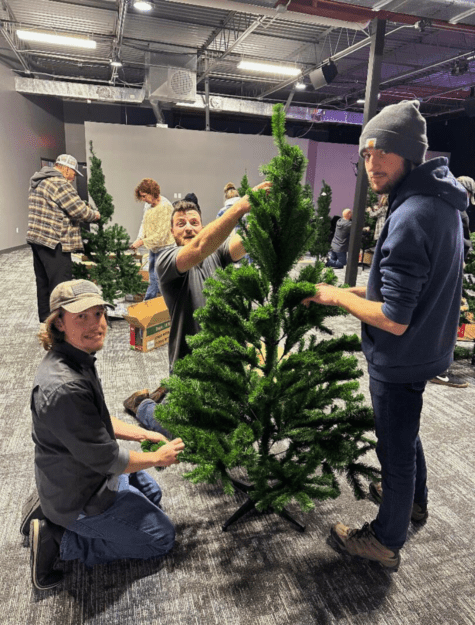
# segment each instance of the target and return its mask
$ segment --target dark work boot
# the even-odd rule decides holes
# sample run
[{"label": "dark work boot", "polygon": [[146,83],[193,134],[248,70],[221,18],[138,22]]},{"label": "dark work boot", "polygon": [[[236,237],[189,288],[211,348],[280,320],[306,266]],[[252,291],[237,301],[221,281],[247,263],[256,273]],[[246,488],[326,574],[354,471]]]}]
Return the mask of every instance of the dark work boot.
[{"label": "dark work boot", "polygon": [[37,494],[36,490],[32,492],[24,504],[22,508],[22,514],[21,519],[20,532],[25,536],[29,536],[30,528],[30,524],[33,519],[44,519],[45,517],[42,511],[38,494]]},{"label": "dark work boot", "polygon": [[45,590],[53,588],[61,582],[64,574],[60,571],[54,570],[54,566],[59,556],[60,551],[59,547],[64,529],[51,523],[45,519],[32,519],[30,527],[30,560],[32,583],[39,590]]},{"label": "dark work boot", "polygon": [[148,389],[141,389],[143,390],[136,391],[123,402],[124,407],[127,412],[135,416],[138,408],[141,402],[145,399],[149,398],[149,393]]}]

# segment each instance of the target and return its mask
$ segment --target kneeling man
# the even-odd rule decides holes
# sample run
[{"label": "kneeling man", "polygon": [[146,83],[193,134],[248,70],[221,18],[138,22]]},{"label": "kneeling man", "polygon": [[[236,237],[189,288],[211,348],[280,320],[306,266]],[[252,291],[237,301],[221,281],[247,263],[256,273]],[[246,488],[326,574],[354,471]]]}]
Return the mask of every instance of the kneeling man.
[{"label": "kneeling man", "polygon": [[[178,462],[178,455],[185,447],[180,438],[169,442],[162,434],[148,431],[110,416],[104,398],[102,387],[95,368],[95,352],[103,347],[107,329],[104,300],[97,286],[86,280],[72,280],[58,285],[51,294],[50,305],[51,313],[46,322],[46,330],[41,339],[47,354],[40,365],[35,380],[31,400],[35,449],[35,473],[42,514],[44,519],[32,518],[30,529],[32,580],[37,589],[53,588],[61,581],[62,573],[53,569],[57,558],[64,560],[80,559],[87,566],[125,558],[147,559],[164,555],[173,547],[175,535],[174,526],[159,506],[162,494],[159,485],[143,470],[155,466],[165,467]],[[118,446],[117,439],[140,441],[146,439],[167,443],[154,453],[130,451]]]}]

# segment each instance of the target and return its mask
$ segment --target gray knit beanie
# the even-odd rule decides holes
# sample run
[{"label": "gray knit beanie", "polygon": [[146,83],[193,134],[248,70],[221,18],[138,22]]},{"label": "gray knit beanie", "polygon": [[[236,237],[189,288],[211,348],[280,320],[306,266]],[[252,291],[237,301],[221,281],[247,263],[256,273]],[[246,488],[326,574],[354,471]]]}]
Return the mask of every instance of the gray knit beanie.
[{"label": "gray knit beanie", "polygon": [[396,154],[418,165],[424,161],[428,145],[426,133],[426,121],[420,113],[418,100],[410,101],[404,100],[397,104],[387,106],[367,123],[362,132],[359,143],[359,150],[360,156],[365,148],[373,148]]},{"label": "gray knit beanie", "polygon": [[456,179],[462,184],[462,185],[466,190],[468,192],[471,203],[475,205],[475,182],[471,177],[465,176],[461,176]]}]

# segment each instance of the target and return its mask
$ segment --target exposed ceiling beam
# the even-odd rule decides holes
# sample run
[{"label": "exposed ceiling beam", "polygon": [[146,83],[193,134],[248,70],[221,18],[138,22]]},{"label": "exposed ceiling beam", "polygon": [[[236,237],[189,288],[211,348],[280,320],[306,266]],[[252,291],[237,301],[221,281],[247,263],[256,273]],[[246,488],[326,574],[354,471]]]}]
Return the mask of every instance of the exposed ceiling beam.
[{"label": "exposed ceiling beam", "polygon": [[14,53],[21,65],[25,73],[32,74],[31,69],[26,59],[23,57],[22,52],[27,46],[21,42],[18,38],[14,25],[17,21],[15,16],[7,0],[1,0],[1,6],[7,17],[7,20],[1,20],[1,26],[0,30],[8,44]]},{"label": "exposed ceiling beam", "polygon": [[238,46],[251,34],[260,26],[262,25],[266,18],[263,16],[261,16],[250,25],[232,44],[228,47],[226,51],[217,58],[212,61],[206,69],[197,79],[197,84],[205,78],[209,76],[212,71],[213,67],[217,65],[227,56]]}]

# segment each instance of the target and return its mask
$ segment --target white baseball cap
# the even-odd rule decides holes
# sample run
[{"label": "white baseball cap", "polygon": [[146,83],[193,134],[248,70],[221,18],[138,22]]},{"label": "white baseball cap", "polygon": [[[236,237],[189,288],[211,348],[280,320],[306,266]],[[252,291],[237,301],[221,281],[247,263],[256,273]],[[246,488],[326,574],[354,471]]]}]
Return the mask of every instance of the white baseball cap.
[{"label": "white baseball cap", "polygon": [[75,171],[78,175],[83,176],[83,174],[79,171],[78,167],[78,163],[76,159],[72,156],[67,154],[62,154],[57,157],[55,164],[60,165],[66,166]]}]

